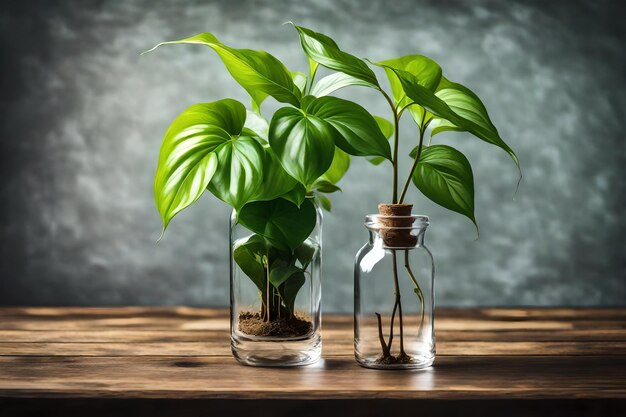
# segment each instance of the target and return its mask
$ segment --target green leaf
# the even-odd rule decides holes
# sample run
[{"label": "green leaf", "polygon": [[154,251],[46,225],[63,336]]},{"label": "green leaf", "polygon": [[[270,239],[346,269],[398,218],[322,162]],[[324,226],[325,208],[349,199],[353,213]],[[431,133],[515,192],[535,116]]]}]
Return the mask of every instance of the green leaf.
[{"label": "green leaf", "polygon": [[267,277],[266,266],[268,255],[268,248],[266,240],[262,236],[256,235],[252,235],[247,241],[237,245],[234,249],[233,254],[233,258],[242,271],[248,276],[263,294],[266,290],[266,281]]},{"label": "green leaf", "polygon": [[294,253],[300,264],[304,271],[309,265],[318,249],[315,245],[309,244],[305,242],[297,248],[295,249]]},{"label": "green leaf", "polygon": [[394,127],[393,123],[385,118],[378,116],[373,116],[378,126],[382,133],[385,138],[389,139],[393,136],[394,132]]},{"label": "green leaf", "polygon": [[427,147],[423,147],[418,163],[412,178],[415,185],[425,196],[437,204],[466,216],[477,226],[474,213],[474,188],[472,167],[466,157],[459,151],[449,146],[443,145],[434,145]]},{"label": "green leaf", "polygon": [[338,191],[342,191],[341,188],[325,180],[317,180],[313,185],[312,189],[314,192],[329,193],[333,193]]},{"label": "green leaf", "polygon": [[318,81],[311,90],[310,94],[316,97],[320,97],[328,95],[342,88],[355,85],[375,88],[374,85],[360,79],[344,73],[339,72],[328,75]]},{"label": "green leaf", "polygon": [[290,72],[291,76],[294,83],[300,91],[301,95],[304,94],[307,84],[308,80],[306,75],[304,73],[300,72]]},{"label": "green leaf", "polygon": [[309,66],[309,73],[312,79],[313,78],[316,73],[319,66],[319,64],[309,58],[307,58],[307,59]]},{"label": "green leaf", "polygon": [[176,214],[193,203],[201,196],[216,173],[220,164],[217,149],[229,142],[241,132],[245,119],[245,106],[234,100],[226,99],[210,103],[195,104],[188,108],[175,119],[167,130],[161,147],[154,185],[155,203],[163,221],[163,232]]},{"label": "green leaf", "polygon": [[254,107],[258,108],[268,95],[281,102],[299,106],[301,94],[300,90],[293,81],[291,74],[279,60],[267,52],[245,49],[235,49],[221,43],[213,34],[206,32],[192,37],[176,41],[163,42],[146,52],[150,52],[165,44],[197,44],[209,46],[219,55],[227,69],[235,80],[251,95]]},{"label": "green leaf", "polygon": [[218,168],[210,182],[208,188],[214,195],[239,211],[244,205],[253,199],[262,182],[265,153],[262,146],[252,137],[242,136],[225,143],[216,149],[218,161]]},{"label": "green leaf", "polygon": [[331,125],[339,132],[340,136],[336,138],[336,145],[349,154],[359,156],[381,156],[391,161],[391,146],[380,130],[374,117],[361,106],[353,102],[335,97],[326,96],[312,100],[307,106],[305,110],[307,114],[315,115]]},{"label": "green leaf", "polygon": [[306,188],[301,184],[297,183],[293,189],[286,193],[280,197],[291,202],[300,207],[303,201],[305,200],[307,192]]},{"label": "green leaf", "polygon": [[303,109],[283,108],[276,112],[270,124],[270,146],[274,149],[286,171],[308,188],[316,180],[330,168],[335,155],[334,144],[349,154],[363,156],[381,156],[391,160],[391,147],[378,127],[376,120],[362,107],[350,101],[328,96],[317,98],[308,95],[302,99]]},{"label": "green leaf", "polygon": [[[445,119],[450,122],[460,130],[466,131],[483,140],[499,147],[507,152],[513,160],[519,170],[519,161],[513,150],[501,139],[497,131],[493,125],[489,126],[485,123],[483,114],[477,103],[484,107],[480,101],[476,102],[475,98],[465,98],[465,107],[456,102],[454,110],[445,101],[433,93],[427,88],[420,84],[416,78],[408,72],[391,68],[398,77],[402,85],[404,91],[409,98],[422,106],[436,116]],[[460,87],[450,87],[450,89],[457,91],[461,91]],[[466,91],[462,93],[469,97]],[[458,97],[461,93],[455,93]],[[441,94],[441,90],[437,92]]]},{"label": "green leaf", "polygon": [[246,110],[246,118],[244,126],[244,129],[247,129],[251,132],[256,136],[262,139],[266,142],[268,141],[269,124],[266,119],[259,115],[257,112]]},{"label": "green leaf", "polygon": [[285,306],[293,316],[294,311],[295,301],[298,293],[300,289],[306,281],[305,274],[301,271],[299,271],[290,276],[278,289],[279,294],[281,297]]},{"label": "green leaf", "polygon": [[315,199],[318,204],[325,210],[329,212],[333,211],[332,210],[332,203],[331,201],[326,195],[318,193],[315,193]]},{"label": "green leaf", "polygon": [[268,146],[264,147],[263,178],[254,195],[249,201],[256,201],[271,200],[279,197],[289,192],[294,189],[298,183],[293,177],[286,173],[277,157],[272,149]]},{"label": "green leaf", "polygon": [[[379,128],[385,137],[389,140],[393,136],[394,132],[394,127],[393,123],[386,119],[378,116],[374,116]],[[379,165],[386,160],[382,157],[367,157],[368,162],[372,163],[374,165]]]},{"label": "green leaf", "polygon": [[[498,131],[491,121],[487,111],[484,105],[476,94],[463,85],[452,82],[443,77],[435,94],[442,100],[456,113],[462,117],[473,122],[487,132],[491,132],[494,136],[498,136]],[[463,131],[465,130],[444,119],[436,118],[438,124],[433,130],[431,135],[435,135],[444,131]]]},{"label": "green leaf", "polygon": [[410,98],[406,97],[401,84],[397,76],[395,75],[394,70],[400,70],[410,73],[417,81],[421,85],[433,93],[439,84],[442,77],[442,71],[439,65],[433,60],[425,56],[419,55],[408,55],[400,57],[386,60],[374,63],[374,64],[383,67],[388,76],[392,89],[393,96],[397,103],[407,104],[411,102]]},{"label": "green leaf", "polygon": [[288,265],[286,266],[278,266],[271,269],[269,278],[270,282],[275,288],[279,288],[283,283],[289,279],[294,275],[303,271],[299,268],[292,265]]},{"label": "green leaf", "polygon": [[315,207],[309,200],[305,200],[300,207],[284,199],[249,203],[243,207],[239,213],[239,221],[242,225],[255,233],[263,236],[278,248],[283,250],[288,249],[293,250],[303,243],[313,230],[317,219]]},{"label": "green leaf", "polygon": [[303,50],[310,59],[330,69],[344,73],[363,81],[378,89],[378,82],[374,73],[367,65],[364,61],[348,53],[341,51],[336,42],[327,36],[303,27],[294,25],[295,28],[298,32]]},{"label": "green leaf", "polygon": [[334,155],[333,160],[330,167],[319,179],[327,181],[333,184],[335,184],[340,181],[349,168],[350,164],[350,155],[341,150],[340,148],[336,147]]},{"label": "green leaf", "polygon": [[335,129],[327,122],[313,115],[308,115],[302,110],[291,108],[280,108],[274,115],[270,123],[269,140],[270,145],[280,160],[285,171],[304,185],[308,187],[323,174],[327,171],[333,160],[335,145],[335,139],[338,135]]},{"label": "green leaf", "polygon": [[[413,102],[406,94],[398,77],[393,70],[400,70],[405,71],[413,75],[419,84],[423,86],[428,90],[434,93],[442,77],[442,71],[440,67],[436,62],[429,58],[421,55],[409,55],[382,61],[374,64],[384,68],[390,83],[394,100],[398,107],[401,108]],[[408,109],[418,127],[421,128],[428,123],[432,115],[419,105],[411,105]]]}]

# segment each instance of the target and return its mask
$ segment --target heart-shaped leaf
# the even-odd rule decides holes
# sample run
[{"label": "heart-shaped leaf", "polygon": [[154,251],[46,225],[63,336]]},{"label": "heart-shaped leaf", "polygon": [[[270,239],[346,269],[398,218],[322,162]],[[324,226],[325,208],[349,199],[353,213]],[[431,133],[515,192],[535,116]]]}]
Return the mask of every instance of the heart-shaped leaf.
[{"label": "heart-shaped leaf", "polygon": [[[442,71],[440,67],[436,62],[429,58],[421,55],[409,55],[382,61],[374,64],[384,68],[390,83],[394,100],[398,108],[402,108],[411,103],[412,101],[405,93],[401,83],[393,69],[405,71],[413,75],[419,84],[423,86],[430,91],[434,92],[438,85],[442,77]],[[419,105],[413,105],[407,108],[420,129],[429,121],[432,115]]]},{"label": "heart-shaped leaf", "polygon": [[[450,122],[460,130],[466,131],[483,140],[499,147],[507,152],[513,160],[519,170],[519,162],[517,157],[513,150],[501,139],[497,131],[493,125],[487,126],[484,122],[484,117],[473,115],[472,112],[480,110],[475,103],[469,105],[469,109],[460,110],[461,106],[456,105],[456,110],[463,114],[459,114],[453,109],[442,99],[433,93],[427,88],[420,84],[416,78],[411,74],[405,71],[389,67],[398,77],[404,91],[409,98],[429,111],[434,115]],[[456,90],[460,91],[457,86]]]},{"label": "heart-shaped leaf", "polygon": [[239,221],[243,226],[267,239],[278,248],[284,250],[288,249],[293,250],[304,242],[314,229],[317,220],[315,207],[308,199],[303,202],[300,207],[284,199],[276,199],[271,201],[253,202],[246,205],[239,211]]},{"label": "heart-shaped leaf", "polygon": [[391,149],[389,143],[380,130],[374,117],[361,106],[353,102],[335,97],[325,96],[309,101],[305,109],[306,113],[318,117],[333,126],[340,133],[336,140],[336,145],[349,154],[359,156],[380,156],[391,160]]},{"label": "heart-shaped leaf", "polygon": [[269,138],[270,145],[280,160],[285,171],[304,185],[308,187],[318,178],[327,171],[333,160],[335,145],[335,139],[338,135],[335,129],[327,122],[313,115],[308,115],[302,110],[291,108],[281,108],[274,115],[270,123]]},{"label": "heart-shaped leaf", "polygon": [[246,112],[244,105],[234,100],[226,99],[210,103],[204,103],[191,106],[175,119],[167,130],[161,147],[154,185],[155,202],[163,221],[163,231],[176,214],[193,203],[201,196],[218,169],[219,159],[216,150],[239,135],[244,125]]},{"label": "heart-shaped leaf", "polygon": [[237,211],[247,203],[252,200],[259,188],[263,179],[263,168],[265,153],[258,141],[251,137],[243,136],[226,142],[215,150],[218,160],[218,168],[210,182],[208,188],[215,196],[235,208]]},{"label": "heart-shaped leaf", "polygon": [[459,151],[449,146],[443,145],[434,145],[423,148],[420,157],[412,178],[415,185],[425,196],[437,204],[466,216],[477,226],[474,213],[474,188],[472,167],[466,157]]},{"label": "heart-shaped leaf", "polygon": [[307,56],[313,61],[327,68],[344,73],[363,81],[374,88],[378,88],[378,82],[374,73],[367,65],[364,61],[348,53],[341,51],[336,42],[327,36],[303,27],[294,25],[299,34],[302,47]]},{"label": "heart-shaped leaf", "polygon": [[301,92],[294,82],[291,74],[279,60],[267,52],[245,49],[235,49],[221,43],[213,34],[207,32],[177,41],[163,42],[146,52],[150,52],[165,44],[197,44],[209,46],[217,53],[232,76],[249,94],[253,101],[253,105],[257,110],[268,94],[281,102],[299,106]]}]

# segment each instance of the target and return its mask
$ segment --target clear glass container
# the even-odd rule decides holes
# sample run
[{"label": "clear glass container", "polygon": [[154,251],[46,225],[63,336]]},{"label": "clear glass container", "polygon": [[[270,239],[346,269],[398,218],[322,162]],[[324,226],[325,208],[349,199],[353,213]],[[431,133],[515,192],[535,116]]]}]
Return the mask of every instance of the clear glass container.
[{"label": "clear glass container", "polygon": [[427,216],[393,216],[367,215],[365,225],[369,232],[369,240],[356,255],[354,280],[355,286],[354,330],[355,355],[357,362],[364,367],[382,369],[415,369],[430,367],[435,358],[434,309],[434,267],[432,255],[424,244],[424,235],[429,222]]},{"label": "clear glass container", "polygon": [[[322,210],[316,205],[316,225],[312,232],[302,245],[292,252],[279,250],[266,240],[265,258],[261,255],[261,272],[256,282],[249,277],[255,275],[249,270],[245,272],[235,259],[235,252],[249,245],[255,246],[256,242],[263,239],[236,222],[236,217],[234,211],[231,217],[230,237],[231,307],[230,327],[231,333],[231,350],[235,358],[241,363],[254,366],[286,367],[307,365],[315,362],[321,357],[321,313],[320,309],[321,291],[322,245]],[[272,274],[279,268],[294,268],[295,273],[277,288],[269,283],[274,282]]]}]

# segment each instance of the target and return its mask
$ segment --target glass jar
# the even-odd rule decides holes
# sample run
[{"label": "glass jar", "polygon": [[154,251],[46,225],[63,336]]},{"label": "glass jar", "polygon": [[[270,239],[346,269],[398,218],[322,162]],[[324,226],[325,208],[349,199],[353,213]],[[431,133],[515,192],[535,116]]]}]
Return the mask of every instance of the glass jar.
[{"label": "glass jar", "polygon": [[433,363],[435,355],[434,314],[434,267],[432,255],[424,245],[424,235],[429,222],[427,216],[395,216],[367,215],[365,225],[369,232],[369,241],[357,253],[355,265],[355,305],[354,312],[355,340],[355,356],[358,363],[365,367],[381,369],[411,369],[428,367]]},{"label": "glass jar", "polygon": [[[316,226],[303,243],[292,251],[278,248],[261,236],[250,231],[237,222],[235,213],[231,214],[230,235],[230,267],[231,301],[230,307],[231,352],[239,362],[247,365],[281,367],[308,365],[317,361],[321,355],[321,311],[322,221],[323,217],[321,209],[316,205]],[[245,263],[246,256],[256,259],[257,275],[254,269]],[[278,283],[275,276],[288,276],[281,284],[275,287],[272,283]]]}]

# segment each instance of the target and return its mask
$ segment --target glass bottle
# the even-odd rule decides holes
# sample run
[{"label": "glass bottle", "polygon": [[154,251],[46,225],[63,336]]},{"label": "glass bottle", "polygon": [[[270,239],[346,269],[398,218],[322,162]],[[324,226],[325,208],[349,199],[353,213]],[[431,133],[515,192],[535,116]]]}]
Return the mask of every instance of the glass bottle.
[{"label": "glass bottle", "polygon": [[[316,226],[303,244],[294,251],[282,251],[236,222],[235,212],[231,215],[230,234],[230,271],[231,299],[230,310],[231,350],[233,355],[240,363],[255,366],[285,367],[307,365],[315,362],[321,357],[321,311],[322,221],[323,217],[321,209],[316,205]],[[264,253],[257,258],[262,266],[256,281],[251,278],[254,271],[244,271],[235,258],[236,251],[251,247],[256,247],[258,243],[265,246]],[[291,265],[300,270],[291,276],[280,286],[280,291],[268,283],[274,281],[269,277],[278,266],[287,267]],[[258,256],[253,250],[250,256]]]},{"label": "glass bottle", "polygon": [[427,216],[395,216],[367,215],[365,225],[369,232],[369,240],[357,253],[355,265],[355,306],[354,310],[355,356],[358,363],[365,367],[381,369],[411,369],[428,367],[433,363],[435,355],[434,314],[434,267],[432,255],[424,244],[424,235],[429,222]]}]

